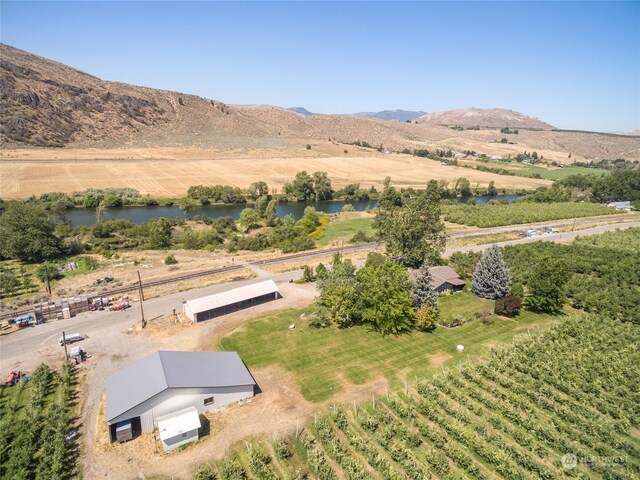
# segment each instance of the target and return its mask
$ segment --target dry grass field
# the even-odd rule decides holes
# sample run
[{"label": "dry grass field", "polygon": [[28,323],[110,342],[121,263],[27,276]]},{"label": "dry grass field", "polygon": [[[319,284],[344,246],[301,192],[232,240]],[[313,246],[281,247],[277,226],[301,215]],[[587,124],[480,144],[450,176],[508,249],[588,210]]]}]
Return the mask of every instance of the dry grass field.
[{"label": "dry grass field", "polygon": [[[155,152],[151,150],[131,152],[122,151],[114,152],[124,159],[87,159],[93,152],[62,150],[55,151],[59,158],[46,160],[22,159],[2,160],[0,164],[0,196],[5,199],[18,198],[54,191],[71,192],[89,188],[128,187],[136,189],[144,195],[173,197],[185,195],[189,186],[201,184],[226,184],[246,188],[252,181],[263,180],[278,191],[300,171],[328,171],[335,188],[351,183],[360,183],[366,187],[373,185],[380,187],[385,177],[391,175],[395,184],[409,186],[424,186],[428,180],[433,179],[454,182],[460,177],[467,177],[474,187],[477,183],[485,187],[492,179],[499,188],[534,188],[551,183],[545,180],[499,175],[458,167],[446,166],[436,161],[400,154],[380,154],[370,151],[363,154],[323,154],[316,151],[313,155],[296,150],[239,152],[219,153],[190,150],[185,151],[183,160],[173,158],[177,151],[166,150]],[[76,159],[69,158],[73,153]]]}]

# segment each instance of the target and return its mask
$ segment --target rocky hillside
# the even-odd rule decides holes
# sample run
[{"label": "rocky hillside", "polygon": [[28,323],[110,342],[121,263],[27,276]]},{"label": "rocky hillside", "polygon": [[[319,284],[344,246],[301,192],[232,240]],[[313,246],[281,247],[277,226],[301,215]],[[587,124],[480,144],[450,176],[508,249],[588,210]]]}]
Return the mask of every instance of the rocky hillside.
[{"label": "rocky hillside", "polygon": [[489,109],[469,108],[459,109],[431,113],[420,117],[419,121],[426,122],[431,124],[453,126],[464,126],[462,127],[474,126],[500,128],[504,127],[519,128],[528,128],[549,130],[555,128],[550,125],[536,118],[515,111],[497,108]]},{"label": "rocky hillside", "polygon": [[[244,151],[249,149],[302,148],[307,144],[366,144],[392,151],[420,149],[453,149],[457,151],[473,150],[482,153],[505,156],[533,150],[544,151],[545,157],[565,162],[570,152],[573,159],[608,158],[640,159],[640,142],[638,138],[583,132],[552,131],[551,125],[514,111],[468,109],[428,114],[410,123],[350,115],[310,115],[268,105],[228,105],[220,101],[181,93],[105,81],[65,65],[0,44],[0,141],[4,151],[32,146],[107,149],[161,148],[166,147]],[[503,137],[498,128],[505,126],[522,128],[519,135],[510,137],[510,145],[496,143]],[[455,130],[452,125],[481,126],[480,130]]]}]

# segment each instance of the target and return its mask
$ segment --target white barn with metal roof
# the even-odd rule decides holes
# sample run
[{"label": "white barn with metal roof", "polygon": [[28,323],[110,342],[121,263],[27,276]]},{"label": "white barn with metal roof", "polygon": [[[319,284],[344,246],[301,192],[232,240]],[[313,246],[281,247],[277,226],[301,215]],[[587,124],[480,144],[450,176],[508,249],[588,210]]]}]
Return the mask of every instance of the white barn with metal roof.
[{"label": "white barn with metal roof", "polygon": [[277,286],[273,280],[266,280],[208,296],[192,300],[187,301],[183,303],[183,312],[187,318],[193,322],[197,322],[211,319],[223,315],[281,298],[279,290]]},{"label": "white barn with metal roof", "polygon": [[116,439],[116,429],[129,423],[134,437],[140,433],[153,431],[160,417],[194,406],[199,413],[212,410],[253,396],[256,383],[244,363],[236,352],[189,352],[159,351],[109,376],[106,382],[106,417],[111,433],[112,440]]}]

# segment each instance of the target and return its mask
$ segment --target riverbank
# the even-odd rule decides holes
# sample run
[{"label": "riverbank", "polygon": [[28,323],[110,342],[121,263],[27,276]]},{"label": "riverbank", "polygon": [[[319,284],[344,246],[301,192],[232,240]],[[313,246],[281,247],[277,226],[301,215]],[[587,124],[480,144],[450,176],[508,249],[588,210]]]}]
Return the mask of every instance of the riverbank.
[{"label": "riverbank", "polygon": [[[251,207],[252,203],[241,203],[239,204],[218,204],[202,205],[191,208],[188,213],[177,205],[167,206],[160,205],[154,206],[125,206],[105,209],[100,216],[102,220],[121,219],[129,220],[137,224],[160,217],[189,219],[202,216],[214,219],[226,216],[238,220],[243,209]],[[306,207],[314,207],[316,211],[331,214],[340,212],[345,205],[351,205],[355,211],[365,211],[377,208],[378,200],[355,201],[335,200],[329,201],[310,202],[280,201],[276,207],[276,211],[279,217],[291,214],[295,220],[300,220]],[[90,208],[77,207],[65,211],[64,215],[67,221],[73,226],[92,226],[96,221],[96,209]],[[511,203],[521,197],[520,195],[480,195],[482,196],[458,197],[450,200],[461,203],[470,203],[485,204],[492,200]]]}]

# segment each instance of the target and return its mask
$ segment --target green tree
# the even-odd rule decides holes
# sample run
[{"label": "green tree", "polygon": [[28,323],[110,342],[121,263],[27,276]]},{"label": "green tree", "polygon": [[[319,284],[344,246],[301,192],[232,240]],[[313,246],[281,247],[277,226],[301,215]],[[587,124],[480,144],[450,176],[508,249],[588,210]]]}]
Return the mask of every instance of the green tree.
[{"label": "green tree", "polygon": [[35,204],[19,202],[8,202],[4,211],[0,216],[0,257],[15,259],[27,262],[40,262],[46,259],[51,259],[56,257],[60,254],[61,246],[59,238],[55,236],[54,231],[55,226],[50,220],[45,210],[41,207]]},{"label": "green tree", "polygon": [[293,194],[298,201],[304,201],[313,200],[315,197],[315,193],[313,179],[306,171],[302,171],[297,173],[292,184],[292,190]]},{"label": "green tree", "polygon": [[569,278],[569,274],[564,264],[557,260],[550,258],[538,263],[532,272],[527,285],[528,294],[525,300],[525,305],[528,310],[553,314],[561,313],[566,294],[566,285]]},{"label": "green tree", "polygon": [[380,195],[379,200],[379,207],[384,208],[401,207],[403,203],[403,199],[401,194],[393,186],[389,186],[384,188]]},{"label": "green tree", "polygon": [[199,202],[195,200],[188,197],[184,197],[179,199],[178,203],[178,207],[183,210],[189,219],[191,219],[191,217],[194,212],[199,205]]},{"label": "green tree", "polygon": [[316,272],[316,277],[319,278],[324,277],[327,273],[327,269],[323,263],[319,263],[316,268],[315,270]]},{"label": "green tree", "polygon": [[332,199],[333,195],[333,191],[331,181],[328,176],[327,172],[313,172],[313,178],[315,194],[315,199],[319,201],[328,200]]},{"label": "green tree", "polygon": [[107,210],[107,205],[101,202],[95,207],[95,211],[96,223],[100,223],[102,220]]},{"label": "green tree", "polygon": [[68,220],[66,214],[68,209],[72,208],[73,204],[69,200],[65,199],[59,199],[52,204],[50,208],[51,213],[58,222],[62,224],[66,224]]},{"label": "green tree", "polygon": [[269,202],[269,196],[267,195],[262,195],[256,199],[254,206],[254,208],[260,217],[265,217],[267,206],[268,208]]},{"label": "green tree", "polygon": [[416,315],[415,325],[416,329],[423,331],[432,331],[436,328],[438,317],[438,311],[430,303],[425,303],[422,307],[417,310]]},{"label": "green tree", "polygon": [[267,205],[264,215],[267,226],[274,226],[278,219],[276,207],[277,207],[277,200],[271,200]]},{"label": "green tree", "polygon": [[407,271],[403,266],[387,260],[383,265],[377,265],[360,269],[355,276],[359,287],[357,305],[362,321],[369,324],[377,331],[384,335],[391,334],[397,335],[412,329],[414,325],[415,313],[411,296],[412,284],[409,279]]},{"label": "green tree", "polygon": [[266,182],[262,181],[257,181],[252,183],[251,183],[247,191],[248,196],[254,201],[263,196],[267,196],[269,192],[268,186]]},{"label": "green tree", "polygon": [[18,287],[20,283],[14,273],[10,271],[2,271],[0,274],[0,296],[7,296],[12,294]]},{"label": "green tree", "polygon": [[246,232],[257,225],[260,219],[260,217],[256,210],[252,208],[246,208],[241,211],[239,220]]},{"label": "green tree", "polygon": [[495,182],[492,180],[491,182],[490,180],[487,190],[487,195],[492,196],[498,195],[497,194],[498,192],[495,186]]},{"label": "green tree", "polygon": [[172,234],[172,225],[166,218],[162,217],[152,223],[149,232],[149,247],[153,249],[158,248],[165,248],[171,246]]},{"label": "green tree", "polygon": [[387,255],[402,256],[405,264],[415,266],[419,265],[426,260],[432,264],[436,263],[445,247],[446,240],[439,201],[434,201],[425,194],[406,202],[400,207],[379,208],[375,218],[374,227],[378,230],[378,235],[385,243]]},{"label": "green tree", "polygon": [[313,272],[313,268],[308,265],[305,265],[303,269],[303,276],[302,278],[307,282],[313,282],[315,279]]},{"label": "green tree", "polygon": [[423,262],[423,263],[416,273],[416,277],[412,292],[412,297],[414,301],[414,305],[419,309],[428,304],[432,307],[436,314],[438,313],[437,302],[438,304],[439,294],[432,288],[432,276],[427,262]]},{"label": "green tree", "polygon": [[472,290],[475,295],[482,298],[495,299],[505,296],[509,291],[510,276],[508,268],[504,260],[500,249],[497,245],[493,245],[486,250],[480,259],[475,268],[472,280]]},{"label": "green tree", "polygon": [[58,267],[55,263],[51,262],[45,262],[36,269],[35,275],[41,282],[46,283],[47,279],[50,281],[57,280],[63,277],[63,276],[58,269]]},{"label": "green tree", "polygon": [[320,295],[318,301],[320,305],[328,310],[338,326],[342,328],[350,326],[356,323],[359,319],[357,304],[357,297],[355,271],[357,271],[350,260],[344,261],[338,253],[332,261],[332,270],[318,268],[317,284]]},{"label": "green tree", "polygon": [[304,214],[296,224],[307,234],[313,232],[320,223],[320,218],[314,207],[309,206],[304,209]]},{"label": "green tree", "polygon": [[462,177],[457,180],[455,187],[456,193],[457,194],[464,197],[472,196],[471,195],[470,182],[466,177]]},{"label": "green tree", "polygon": [[482,256],[482,252],[455,252],[449,257],[448,261],[449,265],[459,274],[461,278],[466,279],[471,278],[475,269],[477,263]]},{"label": "green tree", "polygon": [[427,183],[426,194],[427,198],[432,202],[438,202],[440,199],[440,190],[437,180],[431,180]]}]

